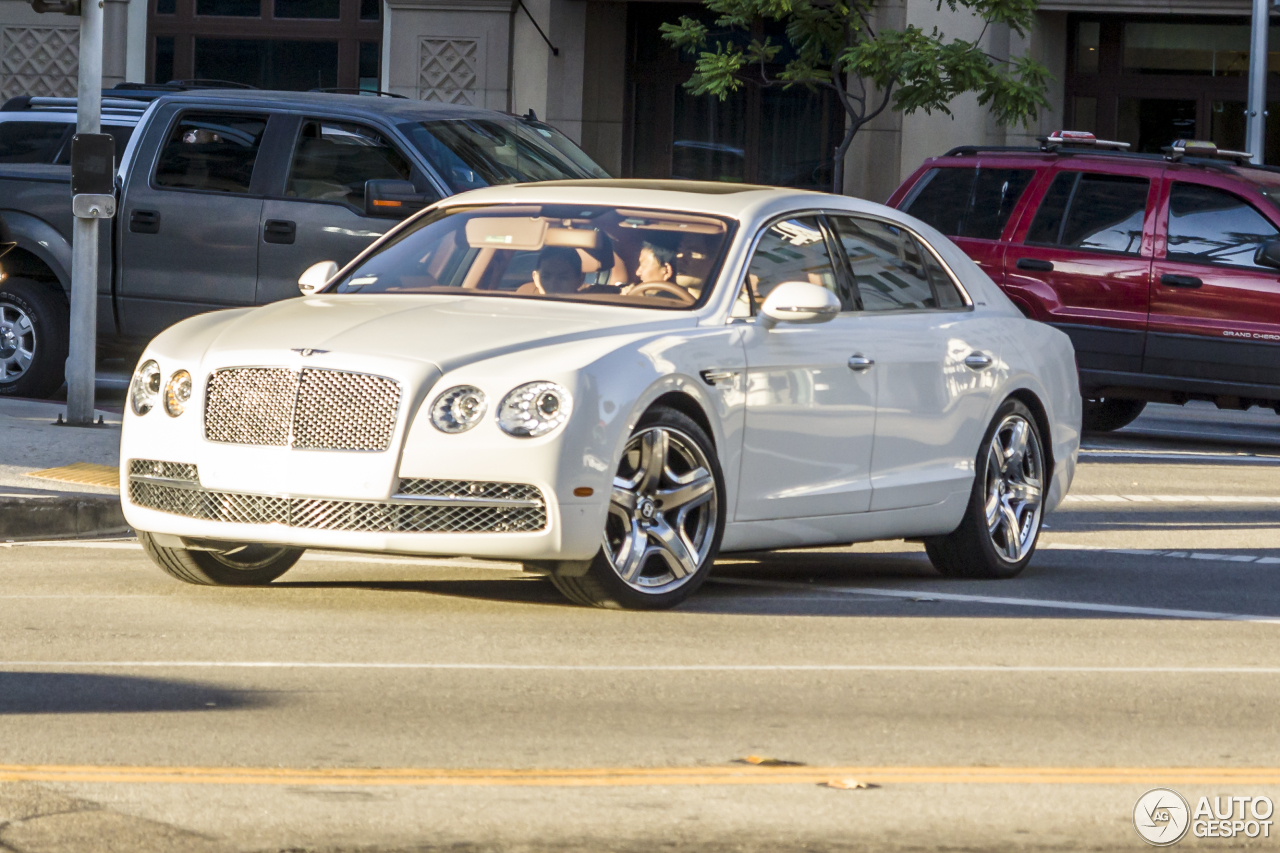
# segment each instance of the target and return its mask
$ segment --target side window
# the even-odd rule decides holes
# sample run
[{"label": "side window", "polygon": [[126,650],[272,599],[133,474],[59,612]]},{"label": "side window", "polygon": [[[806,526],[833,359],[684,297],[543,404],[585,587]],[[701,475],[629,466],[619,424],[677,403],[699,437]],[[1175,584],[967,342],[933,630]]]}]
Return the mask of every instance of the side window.
[{"label": "side window", "polygon": [[1171,191],[1169,205],[1167,256],[1171,260],[1254,267],[1254,254],[1260,244],[1277,236],[1277,229],[1246,201],[1227,191],[1195,184],[1175,183]]},{"label": "side window", "polygon": [[935,300],[939,308],[949,310],[964,308],[965,302],[954,279],[945,269],[929,249],[917,239],[920,255],[928,278],[933,288]]},{"label": "side window", "polygon": [[925,175],[908,198],[903,210],[927,223],[946,235],[989,240],[998,240],[1016,205],[1034,175],[1033,169],[993,168],[972,169],[966,168],[938,168]]},{"label": "side window", "polygon": [[1141,251],[1143,227],[1150,183],[1146,178],[1078,172],[1062,172],[1057,175],[1041,203],[1027,237],[1027,243],[1057,244],[1066,247],[1137,255]]},{"label": "side window", "polygon": [[155,184],[162,187],[248,194],[255,161],[267,123],[267,116],[256,114],[190,112],[184,114],[174,126],[161,152],[156,169]]},{"label": "side window", "polygon": [[0,163],[36,163],[45,164],[54,163],[65,137],[72,128],[71,124],[60,122],[37,122],[8,121],[0,123]]},{"label": "side window", "polygon": [[793,281],[806,281],[826,288],[839,297],[834,270],[821,229],[815,217],[798,217],[774,223],[763,232],[748,269],[747,280],[752,289],[756,304],[760,304],[778,284]]},{"label": "side window", "polygon": [[910,233],[886,222],[849,216],[831,216],[831,221],[848,258],[863,309],[868,311],[933,308],[938,307],[930,281],[930,271],[924,262],[929,253],[922,250]]},{"label": "side window", "polygon": [[927,223],[945,235],[956,236],[960,234],[964,214],[967,209],[972,193],[976,170],[972,168],[952,168],[934,168],[922,177],[907,199],[903,211]]},{"label": "side window", "polygon": [[981,239],[995,240],[999,239],[1016,205],[1035,173],[1030,169],[1008,169],[984,168],[979,170],[974,186],[971,205],[958,236]]},{"label": "side window", "polygon": [[286,196],[309,200],[343,202],[363,211],[366,180],[410,180],[412,170],[408,161],[377,131],[351,123],[309,120],[304,122],[293,157],[286,192]]}]

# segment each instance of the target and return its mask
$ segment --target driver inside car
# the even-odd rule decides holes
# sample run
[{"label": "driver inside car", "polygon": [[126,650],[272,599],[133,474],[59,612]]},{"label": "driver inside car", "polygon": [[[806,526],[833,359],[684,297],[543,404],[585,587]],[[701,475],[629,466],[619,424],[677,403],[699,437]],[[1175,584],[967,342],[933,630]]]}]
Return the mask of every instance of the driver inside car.
[{"label": "driver inside car", "polygon": [[648,283],[676,283],[676,250],[651,241],[645,241],[639,253],[638,265],[636,271],[636,276],[641,284]]}]

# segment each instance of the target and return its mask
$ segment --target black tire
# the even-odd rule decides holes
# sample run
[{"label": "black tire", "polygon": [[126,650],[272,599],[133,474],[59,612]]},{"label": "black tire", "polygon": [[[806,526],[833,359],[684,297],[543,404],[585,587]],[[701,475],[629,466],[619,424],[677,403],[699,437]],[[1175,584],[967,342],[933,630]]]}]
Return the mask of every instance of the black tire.
[{"label": "black tire", "polygon": [[[976,456],[974,484],[964,517],[957,529],[948,535],[924,538],[926,551],[932,564],[944,576],[960,578],[1007,579],[1017,576],[1030,561],[1034,553],[1041,525],[1044,491],[1049,487],[1044,452],[1044,429],[1030,410],[1017,399],[1009,399],[1001,406],[985,434]],[[994,500],[996,517],[1002,519],[1001,507],[1005,505],[999,483],[1004,483],[1006,474],[998,470],[992,471],[989,463],[998,430],[1003,437],[1006,425],[1012,421],[1026,423],[1034,440],[1027,443],[1028,453],[1036,459],[1028,466],[1037,470],[1032,478],[1023,470],[1023,482],[1038,480],[1039,490],[1033,517],[1028,519],[1031,526],[1024,528],[1020,510],[1009,509],[1018,524],[1017,559],[1006,553],[1010,542],[1008,534],[999,536],[1006,549],[1004,554],[988,521],[988,507]],[[1018,476],[1010,464],[1008,478]],[[1017,464],[1028,464],[1024,456]],[[993,489],[993,477],[999,481]]]},{"label": "black tire", "polygon": [[150,534],[138,530],[137,538],[150,558],[166,573],[177,579],[191,584],[221,586],[257,586],[269,584],[293,567],[303,554],[305,549],[256,544],[245,544],[243,549],[231,554],[181,548],[172,548],[159,545]]},{"label": "black tire", "polygon": [[[629,510],[617,501],[612,502],[602,546],[582,577],[551,573],[551,581],[566,598],[577,604],[616,609],[656,610],[674,607],[692,595],[703,584],[718,553],[725,525],[725,483],[713,443],[700,426],[685,414],[661,406],[647,413],[633,432],[619,470],[619,477],[635,476],[637,484],[635,510]],[[676,453],[666,470],[687,469],[678,472],[699,486],[686,486],[690,493],[706,487],[708,474],[713,489],[662,508],[663,499],[649,497],[643,470],[631,462],[643,460],[646,436],[663,434],[663,454]],[[644,531],[644,548],[634,566],[633,581],[625,581],[611,556],[628,536],[634,544],[636,531]],[[687,557],[683,565],[697,567],[679,576],[672,570],[673,551],[656,544],[673,531],[678,535],[680,553]],[[662,473],[651,485],[660,491]],[[664,494],[673,495],[677,491],[668,483]],[[622,521],[629,511],[633,521]],[[667,516],[674,511],[675,524]],[[641,442],[633,451],[629,446]],[[642,504],[649,499],[647,511]],[[648,511],[647,521],[640,517]]]},{"label": "black tire", "polygon": [[[59,389],[65,381],[65,365],[68,353],[69,315],[66,300],[56,286],[21,278],[8,278],[0,286],[0,396],[47,398]],[[30,352],[29,361],[23,366],[19,352]]]},{"label": "black tire", "polygon": [[1082,426],[1084,431],[1099,432],[1107,432],[1117,430],[1133,422],[1143,411],[1147,401],[1115,398],[1100,398],[1090,399],[1086,398],[1083,402]]}]

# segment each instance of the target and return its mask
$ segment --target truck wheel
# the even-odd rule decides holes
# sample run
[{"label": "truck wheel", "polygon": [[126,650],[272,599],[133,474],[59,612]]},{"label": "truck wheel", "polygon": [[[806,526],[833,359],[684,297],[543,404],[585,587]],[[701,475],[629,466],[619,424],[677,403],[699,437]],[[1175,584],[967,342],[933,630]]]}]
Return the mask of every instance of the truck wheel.
[{"label": "truck wheel", "polygon": [[58,390],[65,381],[65,364],[68,352],[69,324],[68,308],[62,295],[51,287],[29,279],[11,278],[0,284],[0,396],[46,398]]},{"label": "truck wheel", "polygon": [[137,531],[137,538],[150,558],[165,572],[175,578],[191,584],[223,586],[258,586],[268,584],[285,573],[301,558],[305,549],[291,548],[258,544],[246,544],[238,549],[225,553],[161,546],[147,532]]},{"label": "truck wheel", "polygon": [[1144,411],[1147,402],[1140,400],[1109,398],[1100,398],[1090,399],[1086,398],[1083,402],[1083,411],[1082,426],[1084,431],[1107,432],[1117,430],[1131,423]]}]

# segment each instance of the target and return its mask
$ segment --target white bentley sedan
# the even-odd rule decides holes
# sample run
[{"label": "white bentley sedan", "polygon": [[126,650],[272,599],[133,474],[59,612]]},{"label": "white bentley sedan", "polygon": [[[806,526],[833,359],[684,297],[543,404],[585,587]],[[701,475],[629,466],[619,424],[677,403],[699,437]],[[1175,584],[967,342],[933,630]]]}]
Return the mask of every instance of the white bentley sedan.
[{"label": "white bentley sedan", "polygon": [[203,584],[267,584],[288,570],[307,548],[419,555],[463,555],[519,561],[578,603],[627,608],[670,608],[700,587],[718,553],[902,538],[923,539],[932,563],[946,576],[1012,578],[1032,559],[1043,517],[1065,496],[1076,464],[1081,413],[1073,351],[1065,334],[1025,318],[966,256],[929,226],[887,207],[839,196],[742,185],[616,180],[499,186],[452,197],[402,223],[344,269],[319,263],[299,282],[305,298],[190,317],[157,337],[144,353],[131,385],[121,456],[125,515],[154,561],[179,580]]}]

